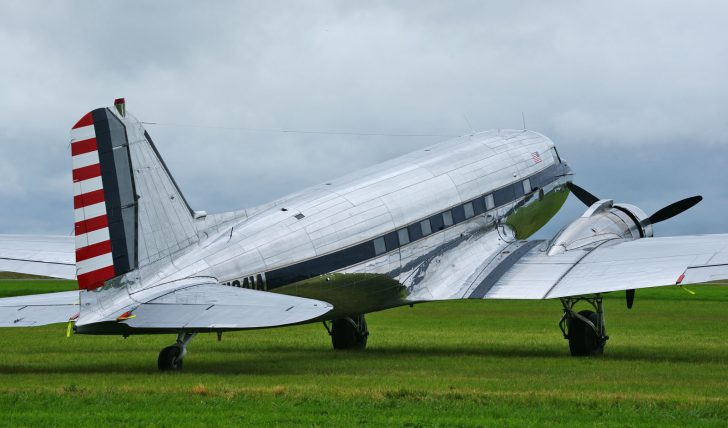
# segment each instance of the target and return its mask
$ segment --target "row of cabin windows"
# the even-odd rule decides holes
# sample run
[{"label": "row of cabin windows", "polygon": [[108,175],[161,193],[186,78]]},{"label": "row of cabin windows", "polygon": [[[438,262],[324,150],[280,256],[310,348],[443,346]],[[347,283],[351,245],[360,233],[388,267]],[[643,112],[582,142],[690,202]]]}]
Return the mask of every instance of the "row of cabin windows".
[{"label": "row of cabin windows", "polygon": [[[291,265],[282,267],[266,273],[261,278],[265,288],[272,289],[318,275],[339,270],[373,258],[383,253],[397,249],[400,245],[399,231],[394,231],[374,240],[365,241],[353,246],[312,259]],[[522,181],[518,181],[507,188],[496,191],[462,205],[420,221],[406,228],[406,241],[411,242],[465,220],[472,210],[473,215],[478,215],[501,205],[505,202],[511,202],[516,199],[516,195],[521,195],[534,192],[554,182],[563,172],[560,165],[554,164]],[[241,285],[245,286],[244,279]]]},{"label": "row of cabin windows", "polygon": [[374,249],[377,256],[419,239],[485,212],[518,199],[532,191],[530,180],[526,179],[522,181],[498,190],[494,192],[419,222],[390,233],[374,240]]}]

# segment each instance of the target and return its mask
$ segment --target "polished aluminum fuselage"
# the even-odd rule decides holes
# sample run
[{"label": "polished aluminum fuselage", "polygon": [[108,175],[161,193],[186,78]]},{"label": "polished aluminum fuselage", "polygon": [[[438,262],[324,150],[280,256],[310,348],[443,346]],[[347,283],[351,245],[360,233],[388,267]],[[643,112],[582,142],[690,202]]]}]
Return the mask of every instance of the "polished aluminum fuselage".
[{"label": "polished aluminum fuselage", "polygon": [[[462,298],[467,291],[462,285],[447,283],[448,270],[457,269],[457,260],[447,260],[447,250],[459,245],[467,245],[469,235],[488,233],[493,239],[480,240],[473,256],[483,258],[516,238],[523,239],[544,224],[560,207],[567,193],[561,188],[571,173],[558,157],[551,140],[536,132],[517,130],[501,130],[468,135],[435,145],[251,209],[199,219],[198,230],[203,230],[200,243],[178,257],[165,269],[145,273],[144,288],[152,282],[162,283],[193,276],[214,276],[224,285],[258,289],[321,299],[334,304],[336,314],[362,313],[417,301]],[[548,198],[557,193],[563,196],[553,201]],[[423,220],[430,224],[431,233],[427,233]],[[497,196],[488,202],[488,194]],[[529,213],[519,216],[519,210]]]}]

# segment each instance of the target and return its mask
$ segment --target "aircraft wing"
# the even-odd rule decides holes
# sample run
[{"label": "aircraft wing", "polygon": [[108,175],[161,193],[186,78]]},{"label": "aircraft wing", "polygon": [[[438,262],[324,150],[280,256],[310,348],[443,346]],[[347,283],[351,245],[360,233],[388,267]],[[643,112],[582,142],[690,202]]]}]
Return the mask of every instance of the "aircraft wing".
[{"label": "aircraft wing", "polygon": [[542,299],[584,295],[614,291],[681,284],[696,283],[728,279],[728,234],[648,238],[633,240],[613,239],[591,247],[567,251],[561,254],[549,256],[546,252],[547,241],[519,241],[510,245],[501,251],[499,262],[482,265],[476,270],[478,274],[466,297],[493,299]]},{"label": "aircraft wing", "polygon": [[534,240],[530,241],[516,240],[508,242],[492,232],[457,240],[453,246],[434,252],[435,257],[414,266],[403,283],[410,291],[408,301],[425,301],[463,299],[544,299],[594,294],[622,290],[672,285],[728,280],[728,234],[648,238],[634,240],[612,239],[580,249],[574,249],[555,255],[547,255],[549,241]]},{"label": "aircraft wing", "polygon": [[0,271],[38,275],[64,279],[76,279],[76,271],[74,237],[70,236],[40,235],[0,235]]},{"label": "aircraft wing", "polygon": [[110,306],[104,312],[86,313],[86,303],[90,303],[89,307],[96,306],[89,300],[97,296],[101,298],[103,293],[91,292],[83,292],[84,311],[76,323],[77,327],[100,322],[117,321],[120,315],[128,311],[133,316],[120,322],[133,328],[146,329],[248,329],[281,326],[299,323],[313,319],[325,314],[334,308],[328,303],[316,300],[222,285],[213,280],[197,278],[190,278],[181,281],[132,294],[132,300],[115,307]]},{"label": "aircraft wing", "polygon": [[68,291],[66,292],[52,293],[4,298],[0,299],[0,327],[23,327],[38,326],[68,321],[72,317],[79,312],[79,291]]}]

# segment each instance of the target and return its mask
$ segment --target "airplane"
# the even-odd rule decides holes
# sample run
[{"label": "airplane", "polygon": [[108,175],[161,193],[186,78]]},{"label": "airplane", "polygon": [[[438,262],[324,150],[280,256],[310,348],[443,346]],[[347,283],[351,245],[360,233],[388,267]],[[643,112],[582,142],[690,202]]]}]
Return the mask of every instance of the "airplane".
[{"label": "airplane", "polygon": [[[127,111],[124,99],[115,99],[114,106],[96,109],[83,116],[71,129],[75,236],[0,235],[0,270],[77,280],[80,290],[0,299],[0,327],[26,327],[65,322],[75,334],[106,335],[177,334],[176,342],[160,351],[157,362],[160,371],[181,370],[189,342],[197,333],[217,333],[322,322],[335,349],[364,349],[369,335],[365,314],[394,307],[454,299],[559,299],[564,307],[559,326],[573,356],[602,355],[607,339],[603,299],[604,293],[625,291],[627,306],[632,308],[636,289],[728,279],[728,234],[653,237],[653,226],[687,210],[702,199],[699,195],[678,201],[650,215],[633,205],[602,199],[573,183],[574,172],[548,137],[529,130],[491,130],[451,139],[252,208],[218,214],[192,210],[142,123]],[[571,192],[588,208],[550,240],[528,240],[559,211]]]}]

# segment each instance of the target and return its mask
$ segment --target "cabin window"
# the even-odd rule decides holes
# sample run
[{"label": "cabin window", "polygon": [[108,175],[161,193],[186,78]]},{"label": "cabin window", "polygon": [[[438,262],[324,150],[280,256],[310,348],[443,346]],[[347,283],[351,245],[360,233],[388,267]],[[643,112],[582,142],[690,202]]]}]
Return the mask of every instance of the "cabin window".
[{"label": "cabin window", "polygon": [[554,147],[552,148],[554,156],[558,163],[562,163],[561,162],[560,156],[559,156],[556,148]]},{"label": "cabin window", "polygon": [[421,222],[420,223],[421,230],[423,236],[426,236],[432,233],[432,231],[431,224],[429,219],[427,219]]},{"label": "cabin window", "polygon": [[492,210],[495,206],[494,199],[492,194],[489,194],[485,196],[484,201],[485,199],[485,204],[486,210]]},{"label": "cabin window", "polygon": [[256,285],[257,285],[256,289],[259,290],[264,290],[262,274],[257,274],[256,277]]},{"label": "cabin window", "polygon": [[454,207],[451,211],[452,213],[453,223],[457,224],[465,220],[465,215],[464,208],[461,204],[461,206]]},{"label": "cabin window", "polygon": [[391,251],[397,249],[399,245],[398,237],[396,232],[391,232],[384,236],[384,240],[386,248],[387,251]]},{"label": "cabin window", "polygon": [[469,202],[464,205],[464,214],[466,219],[472,218],[475,214],[474,213],[474,207],[472,202]]},{"label": "cabin window", "polygon": [[514,190],[513,186],[508,186],[501,189],[497,190],[493,193],[493,197],[495,206],[501,206],[511,202],[515,199]]},{"label": "cabin window", "polygon": [[439,214],[434,216],[433,215],[430,219],[429,218],[432,229],[438,231],[443,230],[445,226],[444,227],[443,216]]},{"label": "cabin window", "polygon": [[245,277],[243,280],[242,288],[250,288],[249,284],[249,280],[248,277]]},{"label": "cabin window", "polygon": [[453,219],[451,211],[447,211],[442,214],[443,219],[444,227],[448,227],[453,225]]},{"label": "cabin window", "polygon": [[408,230],[407,228],[404,228],[397,231],[398,236],[399,240],[400,246],[408,244],[410,241]]},{"label": "cabin window", "polygon": [[381,238],[378,238],[373,241],[374,243],[375,255],[379,255],[386,252],[385,240],[384,237],[379,237]]},{"label": "cabin window", "polygon": [[479,198],[472,201],[473,206],[474,210],[474,214],[477,215],[481,214],[485,212],[485,205],[484,198]]},{"label": "cabin window", "polygon": [[512,187],[513,195],[513,200],[517,199],[524,195],[523,186],[521,182],[516,182],[518,183],[514,183],[509,187]]},{"label": "cabin window", "polygon": [[419,223],[414,223],[416,224],[411,225],[407,228],[408,230],[410,241],[415,241],[419,239],[423,236],[421,228]]},{"label": "cabin window", "polygon": [[530,179],[526,178],[528,179],[523,180],[522,185],[524,193],[525,194],[526,194],[530,193],[532,189],[531,186]]}]

